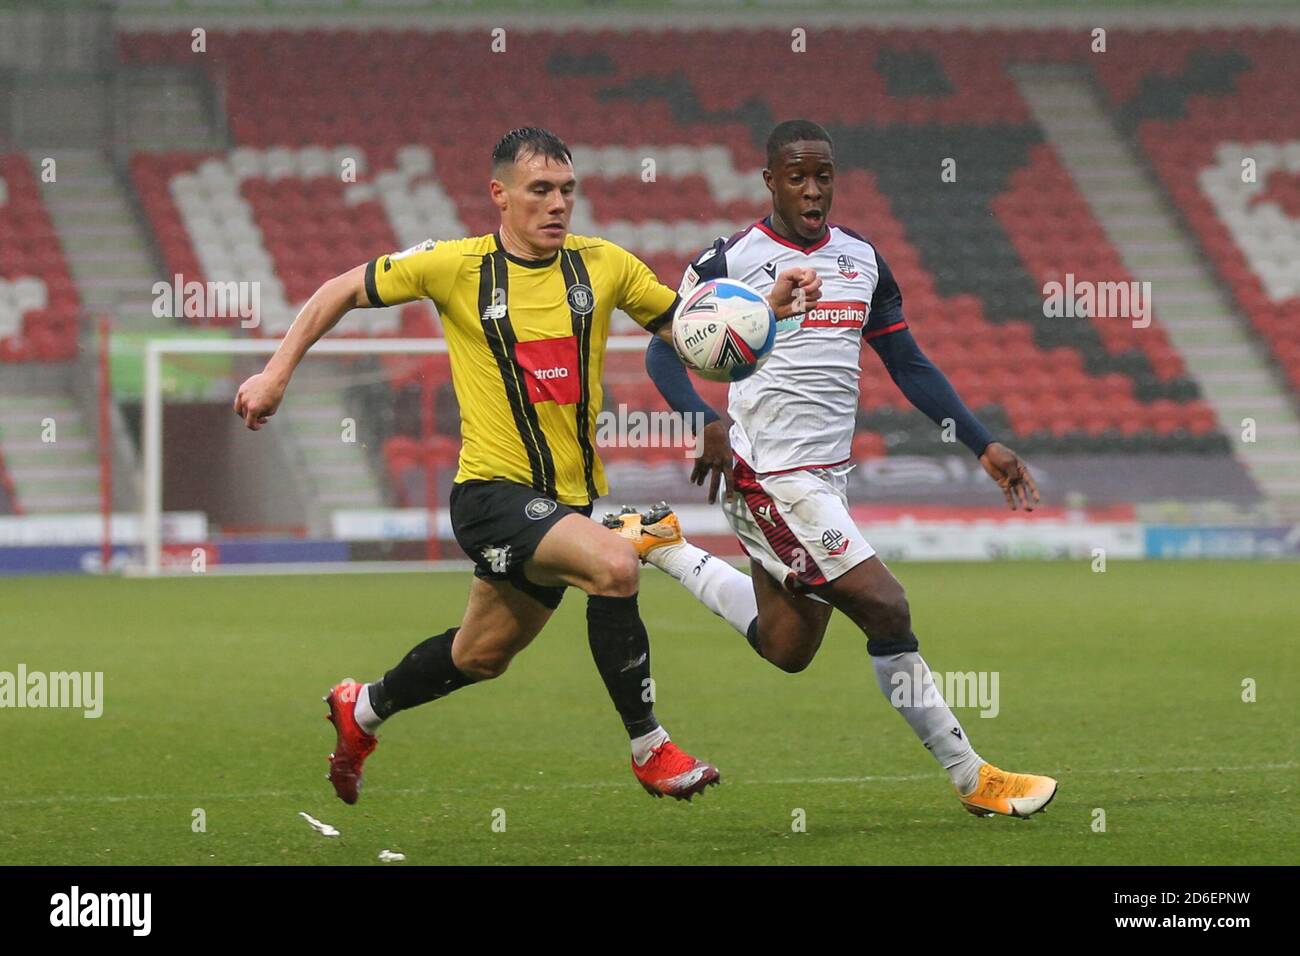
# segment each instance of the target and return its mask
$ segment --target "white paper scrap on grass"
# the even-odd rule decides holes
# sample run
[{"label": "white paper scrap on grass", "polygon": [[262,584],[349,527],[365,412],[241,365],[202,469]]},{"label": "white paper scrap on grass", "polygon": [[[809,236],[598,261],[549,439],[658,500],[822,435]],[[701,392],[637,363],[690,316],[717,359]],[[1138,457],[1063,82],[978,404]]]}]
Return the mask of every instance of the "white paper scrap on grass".
[{"label": "white paper scrap on grass", "polygon": [[331,825],[318,820],[312,816],[305,812],[300,811],[299,816],[303,818],[312,828],[322,835],[328,837],[336,837],[340,835],[340,831]]}]

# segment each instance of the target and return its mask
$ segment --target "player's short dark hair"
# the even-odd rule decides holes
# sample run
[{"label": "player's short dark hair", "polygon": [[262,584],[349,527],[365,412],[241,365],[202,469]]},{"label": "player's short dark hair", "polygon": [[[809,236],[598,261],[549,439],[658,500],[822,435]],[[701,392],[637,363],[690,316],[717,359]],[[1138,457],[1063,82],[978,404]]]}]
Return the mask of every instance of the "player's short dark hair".
[{"label": "player's short dark hair", "polygon": [[537,127],[518,127],[507,132],[495,146],[492,153],[493,170],[498,172],[503,166],[513,164],[520,155],[540,155],[559,163],[572,163],[571,152],[565,143],[557,136],[548,130]]},{"label": "player's short dark hair", "polygon": [[766,146],[767,164],[769,169],[774,169],[780,160],[780,151],[784,146],[801,141],[823,141],[833,148],[833,143],[829,134],[820,124],[807,120],[797,119],[782,122],[773,129],[768,138]]}]

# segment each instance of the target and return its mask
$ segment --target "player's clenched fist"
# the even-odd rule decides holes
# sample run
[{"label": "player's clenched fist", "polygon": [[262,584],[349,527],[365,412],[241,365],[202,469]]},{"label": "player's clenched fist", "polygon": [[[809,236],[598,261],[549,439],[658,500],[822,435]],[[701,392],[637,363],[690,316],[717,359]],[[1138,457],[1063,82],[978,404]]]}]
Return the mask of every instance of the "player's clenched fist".
[{"label": "player's clenched fist", "polygon": [[769,297],[769,302],[778,319],[800,314],[806,311],[820,299],[822,280],[812,268],[797,267],[782,271],[776,278]]},{"label": "player's clenched fist", "polygon": [[258,430],[277,409],[284,395],[286,385],[264,372],[251,376],[240,387],[235,398],[233,408],[236,414],[243,418],[245,425],[252,430]]}]

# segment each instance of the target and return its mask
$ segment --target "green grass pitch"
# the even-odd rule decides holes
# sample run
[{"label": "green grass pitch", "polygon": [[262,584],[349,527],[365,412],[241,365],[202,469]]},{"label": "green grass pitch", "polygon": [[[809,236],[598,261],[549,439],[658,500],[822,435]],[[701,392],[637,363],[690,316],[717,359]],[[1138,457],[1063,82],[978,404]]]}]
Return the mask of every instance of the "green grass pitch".
[{"label": "green grass pitch", "polygon": [[[651,633],[659,716],[680,744],[720,766],[723,785],[689,804],[648,798],[629,773],[626,739],[588,655],[582,595],[572,590],[549,627],[502,678],[394,718],[369,764],[360,804],[350,808],[337,801],[324,777],[333,738],[320,697],[340,677],[374,678],[417,641],[458,621],[469,576],[460,573],[147,580],[59,578],[0,580],[0,671],[104,671],[105,706],[99,720],[68,710],[0,710],[0,864],[375,864],[382,848],[405,852],[408,864],[1295,864],[1300,660],[1296,609],[1300,568],[1286,564],[1112,562],[1103,574],[1082,563],[914,564],[894,568],[908,590],[923,651],[935,671],[998,671],[1001,712],[989,720],[972,708],[957,711],[978,750],[1003,768],[1051,772],[1062,786],[1047,814],[1028,821],[974,818],[961,810],[943,774],[882,697],[872,677],[863,637],[837,617],[816,662],[802,675],[785,675],[756,657],[742,639],[657,571],[645,571],[640,605]],[[297,815],[303,810],[339,828],[340,838],[322,838]],[[1241,700],[1246,677],[1256,681],[1256,702]],[[194,810],[204,811],[206,832],[193,830]],[[807,832],[793,831],[799,809]]]}]

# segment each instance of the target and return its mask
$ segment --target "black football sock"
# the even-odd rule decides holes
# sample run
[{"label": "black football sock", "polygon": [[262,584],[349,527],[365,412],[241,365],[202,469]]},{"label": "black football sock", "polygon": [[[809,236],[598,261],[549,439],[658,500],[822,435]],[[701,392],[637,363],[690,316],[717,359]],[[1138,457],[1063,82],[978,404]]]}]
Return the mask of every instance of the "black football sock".
[{"label": "black football sock", "polygon": [[396,713],[445,696],[476,680],[462,672],[453,664],[451,652],[452,643],[458,628],[452,628],[441,634],[427,639],[408,652],[404,658],[381,679],[369,685],[370,706],[378,717],[385,720]]},{"label": "black football sock", "polygon": [[659,725],[654,716],[650,677],[649,643],[647,633],[639,614],[636,595],[625,597],[589,596],[587,608],[589,642],[594,660],[612,700],[632,740],[656,730]]},{"label": "black football sock", "polygon": [[762,652],[759,642],[759,619],[756,615],[748,626],[745,635],[747,641],[754,650],[762,657]]}]

